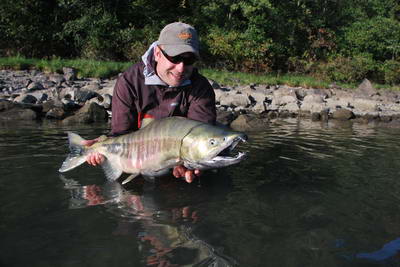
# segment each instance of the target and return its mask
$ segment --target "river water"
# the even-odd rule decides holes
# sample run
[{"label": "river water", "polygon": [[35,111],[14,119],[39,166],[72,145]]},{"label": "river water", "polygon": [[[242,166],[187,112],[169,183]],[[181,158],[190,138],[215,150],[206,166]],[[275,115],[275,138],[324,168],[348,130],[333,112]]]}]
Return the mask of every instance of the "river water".
[{"label": "river water", "polygon": [[399,266],[400,236],[400,129],[388,129],[362,125],[343,125],[310,123],[295,121],[275,122],[264,132],[249,133],[249,142],[239,147],[249,153],[249,158],[238,165],[215,172],[208,172],[191,185],[171,177],[160,178],[152,182],[139,178],[123,187],[118,183],[107,182],[100,168],[83,165],[61,176],[57,171],[68,151],[66,131],[71,130],[91,139],[107,132],[108,125],[99,125],[64,127],[53,124],[2,124],[0,130],[0,266],[267,266]]}]

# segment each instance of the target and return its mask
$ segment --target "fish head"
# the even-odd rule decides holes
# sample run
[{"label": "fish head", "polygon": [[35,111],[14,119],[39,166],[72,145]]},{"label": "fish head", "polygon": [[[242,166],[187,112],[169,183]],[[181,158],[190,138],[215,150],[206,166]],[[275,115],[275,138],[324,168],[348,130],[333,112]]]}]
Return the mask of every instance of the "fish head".
[{"label": "fish head", "polygon": [[207,124],[201,124],[201,125],[194,127],[184,138],[182,142],[181,153],[181,157],[186,167],[192,169],[206,169],[217,168],[231,165],[239,162],[246,157],[245,153],[240,152],[235,156],[229,156],[229,152],[231,152],[239,142],[244,142],[247,140],[247,136],[243,133],[232,131],[228,129]]}]

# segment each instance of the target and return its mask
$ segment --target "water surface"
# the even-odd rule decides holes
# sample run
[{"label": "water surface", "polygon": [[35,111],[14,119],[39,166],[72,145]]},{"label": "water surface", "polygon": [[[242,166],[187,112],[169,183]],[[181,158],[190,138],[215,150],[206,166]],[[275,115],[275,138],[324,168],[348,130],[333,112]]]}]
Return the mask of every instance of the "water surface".
[{"label": "water surface", "polygon": [[399,178],[400,168],[400,130],[359,125],[347,126],[324,125],[293,121],[272,124],[268,130],[249,134],[249,142],[239,148],[249,152],[249,158],[240,164],[217,172],[206,172],[201,179],[189,184],[171,177],[164,177],[153,182],[137,179],[125,186],[106,181],[101,169],[84,165],[61,176],[57,171],[68,152],[66,131],[72,130],[87,138],[93,138],[108,132],[108,125],[99,125],[64,127],[53,124],[2,124],[0,128],[0,266],[243,266],[377,266],[398,266],[400,246]]}]

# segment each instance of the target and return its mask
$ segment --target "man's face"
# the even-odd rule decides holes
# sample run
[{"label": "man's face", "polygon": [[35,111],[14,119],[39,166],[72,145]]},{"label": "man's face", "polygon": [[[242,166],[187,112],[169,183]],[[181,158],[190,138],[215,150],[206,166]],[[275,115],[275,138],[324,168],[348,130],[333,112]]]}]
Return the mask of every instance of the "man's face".
[{"label": "man's face", "polygon": [[[155,49],[155,53],[154,53],[157,64],[156,68],[157,74],[162,80],[170,86],[175,87],[179,86],[182,82],[190,77],[192,73],[193,69],[193,64],[185,64],[185,60],[175,63],[171,62],[163,52],[160,47],[156,46]],[[179,60],[183,58],[188,59],[194,57],[194,54],[187,52],[189,53],[184,53],[177,56]]]}]

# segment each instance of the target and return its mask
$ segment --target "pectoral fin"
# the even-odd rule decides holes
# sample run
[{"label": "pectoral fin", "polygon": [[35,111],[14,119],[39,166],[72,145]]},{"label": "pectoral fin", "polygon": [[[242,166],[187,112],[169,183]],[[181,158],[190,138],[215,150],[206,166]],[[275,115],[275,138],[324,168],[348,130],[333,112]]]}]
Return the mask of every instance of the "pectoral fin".
[{"label": "pectoral fin", "polygon": [[125,184],[129,182],[139,175],[139,173],[134,173],[132,174],[125,179],[122,183],[123,184]]},{"label": "pectoral fin", "polygon": [[121,175],[122,174],[122,170],[121,170],[110,161],[111,160],[106,159],[101,165],[108,180],[114,181],[118,179]]}]

